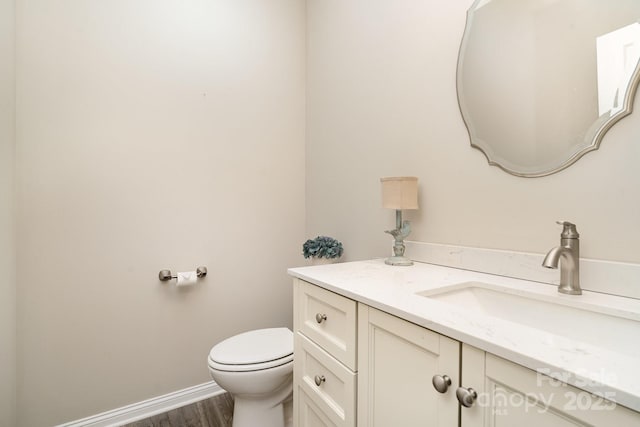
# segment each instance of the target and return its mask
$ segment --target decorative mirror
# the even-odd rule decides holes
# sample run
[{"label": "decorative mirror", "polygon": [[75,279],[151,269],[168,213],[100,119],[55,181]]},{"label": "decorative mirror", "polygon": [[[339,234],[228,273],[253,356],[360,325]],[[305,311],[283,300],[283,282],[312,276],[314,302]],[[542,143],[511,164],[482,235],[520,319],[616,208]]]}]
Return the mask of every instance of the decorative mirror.
[{"label": "decorative mirror", "polygon": [[471,139],[471,145],[484,153],[490,163],[516,176],[535,177],[548,175],[566,168],[588,152],[598,149],[604,135],[616,122],[632,112],[634,95],[640,79],[640,0],[476,0],[469,10],[458,59],[457,84],[459,105]]}]

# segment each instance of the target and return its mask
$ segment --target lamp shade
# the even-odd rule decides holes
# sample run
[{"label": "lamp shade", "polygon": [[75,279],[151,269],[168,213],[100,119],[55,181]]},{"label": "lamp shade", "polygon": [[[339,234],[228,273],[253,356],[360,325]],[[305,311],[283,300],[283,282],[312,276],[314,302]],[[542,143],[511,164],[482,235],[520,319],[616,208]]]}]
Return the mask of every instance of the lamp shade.
[{"label": "lamp shade", "polygon": [[417,189],[418,177],[387,177],[380,179],[382,188],[382,197],[383,207],[386,208],[399,210],[408,209],[418,209],[417,194]]}]

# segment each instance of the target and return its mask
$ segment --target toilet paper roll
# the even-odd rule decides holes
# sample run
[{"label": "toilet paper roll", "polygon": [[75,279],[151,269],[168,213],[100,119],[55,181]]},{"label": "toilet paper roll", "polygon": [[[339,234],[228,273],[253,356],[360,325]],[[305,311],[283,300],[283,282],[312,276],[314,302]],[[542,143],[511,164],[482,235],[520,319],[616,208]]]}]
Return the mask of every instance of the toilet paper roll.
[{"label": "toilet paper roll", "polygon": [[177,273],[177,277],[176,286],[180,287],[183,286],[189,286],[194,285],[197,281],[198,277],[196,271],[191,271],[187,272],[179,272]]}]

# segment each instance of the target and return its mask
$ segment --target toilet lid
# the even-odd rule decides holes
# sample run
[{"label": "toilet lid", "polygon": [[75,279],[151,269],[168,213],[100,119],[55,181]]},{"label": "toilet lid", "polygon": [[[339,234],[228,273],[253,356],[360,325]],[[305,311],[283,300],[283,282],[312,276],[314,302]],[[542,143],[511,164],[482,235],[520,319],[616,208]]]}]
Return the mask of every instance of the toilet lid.
[{"label": "toilet lid", "polygon": [[293,354],[293,333],[287,328],[271,328],[249,331],[229,338],[219,343],[212,348],[209,355],[209,359],[217,364],[230,365],[241,365],[258,364],[272,361],[284,358]]}]

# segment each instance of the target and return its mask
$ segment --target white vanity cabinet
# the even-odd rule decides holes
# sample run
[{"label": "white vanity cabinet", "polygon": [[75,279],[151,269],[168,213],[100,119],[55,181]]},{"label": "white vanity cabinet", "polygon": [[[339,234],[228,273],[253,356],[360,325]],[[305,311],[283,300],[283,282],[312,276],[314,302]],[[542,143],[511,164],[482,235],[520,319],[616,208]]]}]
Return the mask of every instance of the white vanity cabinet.
[{"label": "white vanity cabinet", "polygon": [[[640,426],[640,414],[612,402],[496,356],[365,305],[359,303],[358,320],[358,426],[392,426],[481,427],[515,426],[520,427],[557,427],[566,426],[623,427]],[[452,382],[445,393],[438,393],[432,384],[433,375],[448,376]],[[457,392],[462,396],[475,396],[470,407],[460,406],[460,425]]]},{"label": "white vanity cabinet", "polygon": [[[640,414],[534,371],[379,310],[294,278],[294,318],[295,340],[294,373],[294,427],[340,426],[377,427],[395,426],[478,427],[529,427],[594,426],[611,427],[640,426]],[[464,407],[458,403],[466,395],[476,397],[469,401],[471,407]],[[440,391],[432,383],[434,376],[438,376]],[[449,380],[451,385],[443,387]]]},{"label": "white vanity cabinet", "polygon": [[461,427],[472,427],[516,426],[521,427],[557,427],[566,426],[623,427],[640,426],[640,414],[631,410],[577,388],[568,385],[544,375],[463,343],[462,350],[462,386],[473,388],[478,397],[471,408],[461,407]]},{"label": "white vanity cabinet", "polygon": [[357,302],[298,279],[294,279],[294,426],[317,427],[323,426],[354,427],[356,422],[356,391],[357,367],[356,352]]}]

